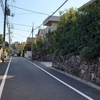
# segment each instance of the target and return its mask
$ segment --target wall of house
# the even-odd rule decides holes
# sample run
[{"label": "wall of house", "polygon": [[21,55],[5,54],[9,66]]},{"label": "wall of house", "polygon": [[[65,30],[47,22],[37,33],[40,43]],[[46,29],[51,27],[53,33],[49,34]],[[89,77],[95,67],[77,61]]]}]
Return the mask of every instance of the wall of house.
[{"label": "wall of house", "polygon": [[30,51],[26,51],[25,56],[27,58],[31,58],[32,54],[32,52]]},{"label": "wall of house", "polygon": [[52,22],[51,26],[54,27],[55,27],[56,30],[57,22]]},{"label": "wall of house", "polygon": [[51,26],[47,26],[46,30],[45,28],[45,33],[48,33],[49,29],[52,33],[52,31],[56,30],[57,23],[53,22],[52,22]]},{"label": "wall of house", "polygon": [[2,50],[0,48],[0,62],[2,62],[1,58],[2,56]]},{"label": "wall of house", "polygon": [[2,62],[2,59],[7,58],[8,55],[6,51],[3,52],[3,49],[1,47],[0,52],[0,62]]}]

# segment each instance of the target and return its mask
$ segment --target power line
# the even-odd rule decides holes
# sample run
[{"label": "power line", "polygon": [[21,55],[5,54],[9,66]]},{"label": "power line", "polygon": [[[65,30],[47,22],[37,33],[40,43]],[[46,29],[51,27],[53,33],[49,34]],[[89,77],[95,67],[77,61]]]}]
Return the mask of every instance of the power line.
[{"label": "power line", "polygon": [[[66,0],[57,10],[52,13],[52,15],[51,15],[46,19],[48,20],[50,18],[62,7],[68,0]],[[38,29],[39,28],[43,25],[43,23],[41,24],[36,28],[34,30]],[[33,33],[30,33],[29,38],[30,36],[30,35]],[[33,31],[33,28],[32,29]]]},{"label": "power line", "polygon": [[27,36],[19,35],[21,34],[14,33],[14,35],[22,36],[23,38],[27,38]]},{"label": "power line", "polygon": [[[23,24],[11,23],[9,24],[21,26],[32,27],[32,26]],[[33,26],[35,27],[36,27],[38,26]],[[42,28],[44,28],[43,26]]]},{"label": "power line", "polygon": [[16,13],[17,15],[21,15],[22,14],[24,15],[27,14],[25,15],[34,14],[32,11],[31,13]]},{"label": "power line", "polygon": [[23,31],[27,32],[31,32],[27,30],[16,29],[14,28],[13,30]]},{"label": "power line", "polygon": [[11,24],[20,26],[24,26],[31,27],[30,25],[19,24],[13,23],[9,23]]},{"label": "power line", "polygon": [[30,37],[31,33],[30,33],[28,37]]},{"label": "power line", "polygon": [[[52,15],[51,15],[46,19],[48,20],[50,18],[62,7],[68,0],[66,0],[57,10],[52,13]],[[34,30],[38,29],[39,28],[43,25],[43,23],[41,24],[36,28]],[[29,38],[31,34],[32,33],[30,33]],[[33,28],[32,29],[33,31]]]},{"label": "power line", "polygon": [[19,7],[11,5],[8,5],[13,7],[19,9],[26,11],[35,13],[45,15],[50,15],[48,14],[43,13],[30,10]]},{"label": "power line", "polygon": [[0,0],[1,6],[3,12],[4,14],[4,7],[3,2],[4,1]]},{"label": "power line", "polygon": [[17,38],[13,36],[12,37],[14,38],[22,41],[22,39]]},{"label": "power line", "polygon": [[[47,20],[50,19],[61,7],[69,0],[66,0],[57,10],[52,13],[52,15],[50,15],[47,19]],[[39,28],[43,25],[43,23],[41,24],[36,28],[33,30],[35,30]]]},{"label": "power line", "polygon": [[[50,0],[46,6],[42,11],[43,12],[45,10],[52,0]],[[40,15],[35,19],[34,23],[37,19],[38,19]]]}]

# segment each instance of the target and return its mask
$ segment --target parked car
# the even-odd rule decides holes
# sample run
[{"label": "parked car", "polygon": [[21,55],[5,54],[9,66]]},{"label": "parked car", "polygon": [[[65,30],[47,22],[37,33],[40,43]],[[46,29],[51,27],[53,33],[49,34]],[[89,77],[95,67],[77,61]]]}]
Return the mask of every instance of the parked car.
[{"label": "parked car", "polygon": [[17,57],[17,54],[14,54],[14,57]]}]

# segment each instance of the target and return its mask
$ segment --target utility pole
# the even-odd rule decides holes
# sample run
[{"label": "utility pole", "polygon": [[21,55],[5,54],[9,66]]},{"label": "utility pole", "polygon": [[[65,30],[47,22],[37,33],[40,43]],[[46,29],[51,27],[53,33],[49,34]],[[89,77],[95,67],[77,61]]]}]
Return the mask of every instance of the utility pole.
[{"label": "utility pole", "polygon": [[11,40],[10,35],[11,33],[10,28],[10,24],[9,27],[9,58],[10,56],[10,49],[11,48],[10,45],[11,47],[10,43],[11,45],[10,40]]},{"label": "utility pole", "polygon": [[32,55],[31,59],[33,59],[33,39],[34,27],[34,23],[33,21],[32,32],[31,30],[32,34],[32,40],[31,49]]},{"label": "utility pole", "polygon": [[5,53],[5,38],[6,26],[6,17],[7,5],[7,0],[5,0],[5,4],[4,15],[4,23],[3,36],[3,55],[2,60],[4,63]]},{"label": "utility pole", "polygon": [[7,0],[5,0],[5,4],[4,17],[4,29],[3,33],[4,31],[3,36],[4,34],[3,39],[3,44],[5,49],[5,39],[6,27],[6,17],[7,5]]}]

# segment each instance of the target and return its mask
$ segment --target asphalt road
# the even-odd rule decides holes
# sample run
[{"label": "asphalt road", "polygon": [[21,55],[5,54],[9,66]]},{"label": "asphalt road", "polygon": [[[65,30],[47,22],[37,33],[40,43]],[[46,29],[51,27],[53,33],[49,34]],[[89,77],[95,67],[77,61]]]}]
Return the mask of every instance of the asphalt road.
[{"label": "asphalt road", "polygon": [[97,90],[85,84],[80,82],[54,70],[49,67],[44,66],[42,63],[35,61],[30,61],[24,58],[20,57],[14,57],[10,60],[11,59],[8,59],[3,63],[0,64],[0,100],[100,100],[100,91]]}]

